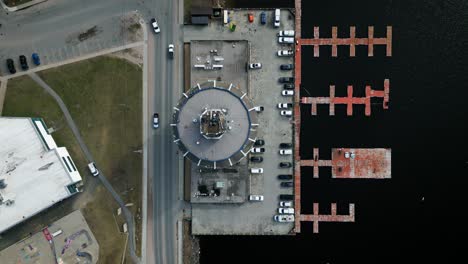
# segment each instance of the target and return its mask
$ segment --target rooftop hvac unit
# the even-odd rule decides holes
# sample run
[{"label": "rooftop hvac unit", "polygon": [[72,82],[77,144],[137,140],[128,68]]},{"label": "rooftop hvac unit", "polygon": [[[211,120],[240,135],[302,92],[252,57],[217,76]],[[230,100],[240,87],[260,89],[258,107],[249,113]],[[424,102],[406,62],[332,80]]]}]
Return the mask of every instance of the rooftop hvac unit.
[{"label": "rooftop hvac unit", "polygon": [[194,67],[197,68],[205,68],[205,65],[201,64],[195,64]]},{"label": "rooftop hvac unit", "polygon": [[218,61],[224,61],[224,58],[219,56],[215,56],[213,57],[214,61],[220,62]]},{"label": "rooftop hvac unit", "polygon": [[216,69],[223,68],[223,65],[213,64],[213,69]]}]

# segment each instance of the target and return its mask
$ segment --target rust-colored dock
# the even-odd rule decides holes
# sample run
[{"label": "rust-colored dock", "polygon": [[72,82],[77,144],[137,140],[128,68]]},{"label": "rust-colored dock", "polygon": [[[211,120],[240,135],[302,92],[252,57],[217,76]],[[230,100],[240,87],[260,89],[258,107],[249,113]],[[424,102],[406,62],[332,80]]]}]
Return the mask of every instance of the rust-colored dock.
[{"label": "rust-colored dock", "polygon": [[351,25],[349,33],[351,37],[347,38],[338,38],[338,27],[334,26],[332,28],[332,38],[320,38],[319,27],[315,26],[314,29],[314,39],[299,39],[299,45],[310,45],[314,46],[314,57],[319,57],[319,47],[322,45],[327,45],[332,47],[332,57],[338,57],[337,45],[348,45],[350,50],[349,57],[354,57],[356,53],[355,52],[355,45],[368,45],[368,56],[370,57],[374,56],[374,45],[386,45],[386,56],[388,57],[392,56],[392,27],[387,25],[387,30],[386,37],[380,38],[374,38],[374,27],[369,25],[368,30],[368,38],[356,38],[356,27]]},{"label": "rust-colored dock", "polygon": [[331,160],[321,160],[319,157],[319,148],[313,148],[313,160],[301,160],[301,167],[313,167],[313,178],[319,178],[319,167],[331,167],[332,171],[332,178],[345,178],[368,179],[387,179],[391,178],[391,149],[385,148],[365,149],[343,148],[333,148]]},{"label": "rust-colored dock", "polygon": [[347,97],[335,97],[335,85],[330,85],[330,97],[304,97],[300,100],[302,104],[312,104],[311,111],[311,115],[317,115],[317,104],[329,104],[329,115],[334,116],[335,114],[335,104],[343,104],[347,105],[347,115],[349,116],[353,115],[353,105],[358,104],[365,104],[365,115],[370,117],[371,113],[371,98],[383,98],[383,109],[388,109],[389,103],[390,82],[389,79],[384,79],[384,90],[375,90],[371,89],[371,86],[367,85],[365,92],[365,97],[353,97],[353,86],[348,85],[347,90]]},{"label": "rust-colored dock", "polygon": [[300,221],[305,222],[313,222],[313,233],[319,233],[319,222],[355,222],[355,209],[354,204],[349,204],[349,215],[337,215],[337,204],[332,202],[331,207],[331,215],[319,215],[319,203],[313,203],[313,214],[311,215],[304,214],[304,215],[300,214]]}]

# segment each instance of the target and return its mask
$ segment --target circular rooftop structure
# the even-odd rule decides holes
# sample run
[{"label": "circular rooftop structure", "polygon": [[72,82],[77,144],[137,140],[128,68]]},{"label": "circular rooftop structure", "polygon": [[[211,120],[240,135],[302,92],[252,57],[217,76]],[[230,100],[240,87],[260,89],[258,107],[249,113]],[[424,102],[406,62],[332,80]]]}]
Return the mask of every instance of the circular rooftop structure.
[{"label": "circular rooftop structure", "polygon": [[252,104],[246,94],[232,84],[227,84],[214,81],[197,85],[189,90],[180,100],[173,115],[173,129],[175,140],[184,155],[200,166],[207,167],[221,167],[232,166],[247,155],[256,139],[256,125],[257,117]]}]

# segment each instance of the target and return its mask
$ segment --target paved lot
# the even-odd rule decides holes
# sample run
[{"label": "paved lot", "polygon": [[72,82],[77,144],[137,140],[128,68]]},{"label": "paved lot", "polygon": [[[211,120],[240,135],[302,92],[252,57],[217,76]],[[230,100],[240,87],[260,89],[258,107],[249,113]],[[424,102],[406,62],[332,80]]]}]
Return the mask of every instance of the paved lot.
[{"label": "paved lot", "polygon": [[[48,226],[47,229],[51,235],[60,230],[63,231],[52,239],[53,243],[49,244],[43,232],[39,232],[27,238],[22,240],[0,252],[0,257],[1,263],[7,264],[26,263],[55,263],[54,254],[59,262],[68,263],[97,263],[99,255],[99,246],[94,236],[80,211],[77,210]],[[76,255],[78,249],[82,254],[79,258]]]},{"label": "paved lot", "polygon": [[[248,71],[247,87],[248,95],[256,105],[263,105],[266,110],[258,115],[259,121],[258,137],[265,140],[266,153],[262,154],[264,161],[259,164],[250,164],[250,167],[264,167],[264,175],[250,176],[250,183],[247,187],[247,194],[262,194],[266,197],[262,203],[246,202],[242,204],[192,204],[192,233],[197,234],[233,234],[274,235],[287,234],[293,229],[293,223],[276,223],[273,218],[277,211],[279,201],[278,195],[282,193],[287,194],[292,194],[292,188],[280,188],[280,181],[276,179],[278,174],[292,174],[292,169],[281,169],[278,165],[280,161],[287,161],[292,162],[292,156],[280,157],[278,145],[282,142],[292,142],[293,133],[291,119],[280,116],[277,103],[291,103],[293,98],[286,98],[281,95],[282,87],[278,82],[278,76],[293,76],[291,71],[282,73],[279,69],[279,64],[293,63],[293,58],[276,57],[276,52],[280,49],[287,49],[287,45],[280,45],[277,41],[277,34],[279,30],[294,29],[294,22],[293,17],[288,10],[282,10],[280,28],[273,28],[272,22],[273,10],[267,10],[267,25],[260,25],[260,11],[252,11],[255,18],[254,23],[247,23],[247,11],[239,11],[231,12],[232,21],[236,21],[237,27],[233,33],[219,21],[213,21],[209,26],[203,27],[185,26],[184,31],[184,41],[188,42],[192,40],[249,40],[249,56],[247,61],[263,63],[262,69]],[[225,75],[223,81],[228,82]]]},{"label": "paved lot", "polygon": [[[15,63],[16,70],[20,73],[19,55],[26,55],[30,69],[34,67],[31,57],[31,53],[38,53],[40,57],[42,65],[47,65],[93,53],[102,50],[125,45],[139,40],[128,27],[138,22],[139,16],[132,12],[127,13],[103,18],[99,21],[94,21],[89,23],[83,21],[78,24],[71,24],[53,31],[42,34],[35,34],[29,30],[28,25],[20,25],[17,30],[23,34],[12,34],[6,33],[2,37],[9,41],[0,41],[0,76],[9,75],[5,62],[7,58],[12,58]],[[11,30],[12,25],[3,31]]]}]

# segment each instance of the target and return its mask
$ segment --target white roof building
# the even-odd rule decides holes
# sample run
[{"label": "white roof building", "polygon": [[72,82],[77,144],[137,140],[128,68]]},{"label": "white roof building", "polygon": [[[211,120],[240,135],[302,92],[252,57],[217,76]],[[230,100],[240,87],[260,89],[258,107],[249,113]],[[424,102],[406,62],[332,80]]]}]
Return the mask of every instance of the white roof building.
[{"label": "white roof building", "polygon": [[65,147],[58,147],[52,137],[48,132],[43,120],[38,118],[12,118],[0,117],[0,233],[44,210],[58,202],[78,192],[76,184],[80,183],[82,179],[73,161]]}]

